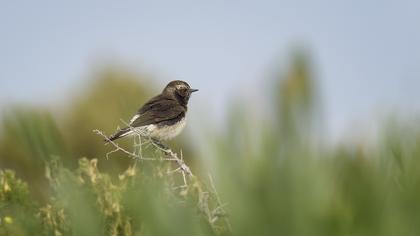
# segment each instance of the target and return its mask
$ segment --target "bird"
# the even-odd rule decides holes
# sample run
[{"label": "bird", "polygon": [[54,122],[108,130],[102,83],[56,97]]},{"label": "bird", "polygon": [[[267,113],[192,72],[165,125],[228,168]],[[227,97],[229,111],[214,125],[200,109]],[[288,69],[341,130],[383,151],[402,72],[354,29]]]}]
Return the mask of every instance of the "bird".
[{"label": "bird", "polygon": [[147,101],[130,120],[127,127],[120,129],[112,135],[105,139],[106,143],[116,140],[123,137],[134,135],[139,135],[143,137],[149,138],[158,143],[162,141],[170,140],[179,135],[186,125],[186,115],[188,108],[187,106],[192,93],[198,91],[198,89],[192,89],[187,82],[179,80],[175,80],[168,83],[161,93]]}]

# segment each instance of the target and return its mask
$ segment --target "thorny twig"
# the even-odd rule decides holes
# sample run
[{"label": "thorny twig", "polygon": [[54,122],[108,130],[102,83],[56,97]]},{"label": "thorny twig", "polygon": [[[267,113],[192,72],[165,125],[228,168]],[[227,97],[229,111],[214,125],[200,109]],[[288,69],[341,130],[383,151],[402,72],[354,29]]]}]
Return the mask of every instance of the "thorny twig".
[{"label": "thorny twig", "polygon": [[[121,147],[116,143],[115,142],[110,140],[104,133],[99,130],[93,130],[95,133],[103,137],[108,143],[112,144],[115,148],[115,149],[111,151],[106,154],[106,157],[109,158],[109,154],[111,154],[118,151],[125,153],[131,157],[135,159],[149,161],[154,161],[158,160],[154,158],[141,157],[143,156],[128,151]],[[175,161],[175,159],[171,158],[165,158],[162,160],[171,161]]]},{"label": "thorny twig", "polygon": [[[137,160],[152,161],[160,160],[165,161],[174,161],[178,165],[181,172],[183,176],[184,183],[186,186],[187,182],[185,176],[194,177],[190,169],[183,160],[182,155],[181,151],[181,158],[169,148],[158,141],[153,139],[150,139],[143,143],[141,141],[142,137],[139,133],[135,131],[135,133],[139,141],[139,142],[134,141],[136,146],[138,146],[138,151],[136,154],[136,150],[130,152],[125,149],[121,147],[115,142],[110,140],[107,135],[105,135],[102,131],[98,130],[93,130],[93,132],[103,137],[106,141],[116,148],[105,155],[108,159],[110,154],[120,151],[124,153]],[[148,143],[149,142],[168,157],[164,158],[163,157],[159,159],[147,157],[142,157],[142,151],[141,146]]]},{"label": "thorny twig", "polygon": [[161,151],[168,156],[170,156],[172,160],[176,162],[181,170],[183,174],[187,174],[188,176],[193,177],[193,175],[190,169],[185,163],[183,160],[182,156],[181,154],[181,158],[178,158],[177,154],[175,153],[169,148],[158,141],[152,139],[152,143],[157,149]]},{"label": "thorny twig", "polygon": [[[211,187],[213,191],[217,201],[218,205],[212,212],[212,213],[214,217],[212,220],[214,222],[219,218],[223,216],[226,216],[226,212],[224,208],[227,204],[227,203],[222,204],[221,200],[217,191],[212,177],[211,174],[208,174]],[[232,228],[229,219],[226,217],[224,217],[225,222],[228,227],[229,230],[232,231]]]},{"label": "thorny twig", "polygon": [[[170,148],[163,144],[159,141],[158,140],[149,138],[148,141],[153,145],[159,150],[163,152],[166,155],[171,157],[171,160],[176,162],[181,169],[183,175],[187,174],[188,176],[192,177],[193,175],[190,169],[185,163],[183,160],[182,155],[182,150],[181,153],[181,158],[178,158],[177,154],[173,152]],[[139,146],[138,156],[141,156],[141,140],[142,136],[146,136],[137,129],[135,129],[129,124],[123,120],[121,120],[126,126],[130,128],[130,130],[134,132],[138,138],[140,147]],[[184,182],[186,185],[185,176],[184,178]]]},{"label": "thorny twig", "polygon": [[[112,141],[100,130],[93,130],[93,132],[101,136],[106,141],[114,147],[114,149],[106,154],[107,159],[111,153],[120,151],[126,154],[130,157],[136,160],[147,161],[171,161],[176,163],[178,167],[176,169],[165,172],[170,175],[178,172],[182,174],[183,185],[173,188],[174,190],[188,188],[187,175],[191,180],[194,176],[190,169],[183,160],[182,149],[180,153],[180,157],[168,147],[157,140],[148,138],[143,142],[142,141],[143,134],[133,128],[123,121],[133,132],[136,136],[134,142],[135,151],[130,152],[119,146],[116,142]],[[209,192],[204,191],[198,186],[199,198],[199,207],[207,217],[210,224],[213,228],[215,223],[219,218],[224,218],[228,230],[231,231],[231,226],[229,221],[226,216],[226,212],[224,208],[227,205],[222,203],[216,190],[212,177],[209,175],[210,184],[216,199],[218,206],[212,210],[209,209]],[[156,159],[158,158],[143,157],[142,152],[142,146],[147,144],[146,148],[151,145],[152,145],[168,157],[162,158]]]}]

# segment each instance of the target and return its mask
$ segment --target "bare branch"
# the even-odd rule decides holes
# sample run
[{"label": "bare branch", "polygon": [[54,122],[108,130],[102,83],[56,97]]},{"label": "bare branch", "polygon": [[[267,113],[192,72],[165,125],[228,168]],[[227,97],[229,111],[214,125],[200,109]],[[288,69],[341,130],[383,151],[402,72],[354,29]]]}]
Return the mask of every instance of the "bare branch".
[{"label": "bare branch", "polygon": [[[167,156],[169,156],[169,158],[161,158],[158,160],[166,161],[172,161],[176,162],[179,167],[182,171],[183,174],[187,174],[188,176],[192,177],[193,175],[190,169],[185,163],[182,159],[178,158],[177,154],[172,151],[172,150],[156,140],[149,139],[148,141]],[[139,139],[139,143],[136,142],[135,145],[139,145],[139,150],[137,153],[134,149],[134,153],[128,151],[121,147],[116,143],[108,138],[104,133],[99,130],[94,130],[92,131],[101,136],[109,143],[115,147],[115,149],[107,154],[107,159],[109,156],[109,154],[119,151],[125,153],[131,157],[135,159],[144,160],[156,160],[158,159],[153,158],[149,158],[143,157],[141,151],[142,151],[141,146],[142,145],[141,140],[141,134],[136,133]],[[129,128],[134,131],[136,130],[131,127]],[[186,185],[186,180],[184,177],[184,182]],[[143,143],[146,144],[147,142]]]},{"label": "bare branch", "polygon": [[159,150],[161,151],[168,156],[170,156],[172,160],[174,160],[178,165],[181,169],[183,173],[188,175],[188,176],[192,177],[193,175],[190,169],[185,163],[182,159],[178,158],[177,154],[175,153],[169,148],[165,146],[161,143],[156,140],[152,140],[152,144]]},{"label": "bare branch", "polygon": [[[147,161],[168,161],[173,162],[178,166],[172,170],[168,168],[166,171],[167,176],[180,173],[182,178],[183,183],[179,186],[170,188],[174,191],[179,189],[181,195],[187,194],[190,188],[189,182],[194,183],[190,186],[198,191],[198,202],[197,204],[199,209],[206,217],[211,227],[216,227],[216,222],[223,217],[228,230],[231,231],[231,225],[226,215],[225,206],[227,205],[222,203],[216,189],[212,176],[209,173],[210,185],[213,191],[209,192],[203,190],[202,186],[194,176],[189,167],[184,161],[182,150],[180,150],[180,157],[168,147],[157,140],[148,137],[142,133],[144,131],[132,127],[124,121],[121,121],[129,127],[134,134],[134,150],[131,152],[119,146],[116,142],[112,141],[100,130],[93,130],[96,134],[101,136],[107,143],[112,145],[114,149],[106,154],[107,159],[110,154],[120,151],[126,154],[130,157],[136,160]],[[158,158],[143,157],[143,149],[147,149],[150,145],[154,146],[156,149],[165,155]],[[215,198],[217,206],[212,210],[210,210],[210,200]],[[211,198],[210,194],[216,196]]]},{"label": "bare branch", "polygon": [[[109,155],[110,154],[119,151],[120,151],[135,159],[143,160],[148,161],[155,161],[159,159],[151,158],[146,158],[136,154],[128,151],[121,147],[116,143],[115,142],[110,140],[104,133],[99,130],[93,130],[93,132],[103,137],[107,142],[115,147],[115,149],[107,153],[107,159]],[[176,159],[170,158],[165,158],[161,160],[172,161],[176,161]]]},{"label": "bare branch", "polygon": [[[227,215],[225,209],[224,209],[227,204],[228,203],[222,203],[218,193],[215,186],[213,178],[210,173],[208,174],[209,178],[210,184],[216,198],[218,205],[218,207],[217,207],[213,210],[212,215],[214,215],[214,217],[212,220],[216,221],[219,217]],[[226,217],[224,217],[225,222],[228,227],[229,230],[232,231],[231,225],[229,219]]]}]

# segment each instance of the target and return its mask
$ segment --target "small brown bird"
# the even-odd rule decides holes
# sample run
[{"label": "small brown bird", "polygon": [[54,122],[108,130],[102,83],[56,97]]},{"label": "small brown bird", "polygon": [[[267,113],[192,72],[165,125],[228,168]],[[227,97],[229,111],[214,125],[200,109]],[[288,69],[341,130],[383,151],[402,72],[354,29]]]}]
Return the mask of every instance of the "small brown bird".
[{"label": "small brown bird", "polygon": [[171,139],[180,134],[186,124],[186,120],[187,104],[192,93],[198,91],[198,89],[191,89],[187,82],[176,80],[170,82],[164,89],[162,93],[152,98],[142,106],[129,122],[129,126],[121,129],[109,137],[107,141],[113,141],[122,137],[135,134],[161,141]]}]

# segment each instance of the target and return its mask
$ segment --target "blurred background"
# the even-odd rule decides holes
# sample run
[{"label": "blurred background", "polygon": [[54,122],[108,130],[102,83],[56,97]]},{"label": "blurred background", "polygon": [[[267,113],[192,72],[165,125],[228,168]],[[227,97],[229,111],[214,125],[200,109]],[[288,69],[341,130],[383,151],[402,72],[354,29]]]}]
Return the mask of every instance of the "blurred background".
[{"label": "blurred background", "polygon": [[[159,93],[170,80],[182,80],[201,90],[190,99],[187,130],[170,145],[177,151],[181,150],[196,174],[204,179],[211,173],[225,202],[234,202],[230,208],[233,231],[223,230],[219,231],[241,235],[282,233],[286,235],[417,235],[420,216],[414,209],[420,209],[418,199],[420,140],[419,125],[420,99],[420,29],[420,3],[413,1],[354,1],[347,3],[323,1],[216,1],[201,3],[194,1],[134,1],[124,2],[74,1],[68,4],[51,1],[21,2],[3,2],[0,11],[0,170],[11,169],[14,174],[2,172],[0,176],[3,193],[0,198],[0,234],[25,234],[26,230],[44,226],[44,233],[97,232],[101,227],[79,228],[65,221],[33,222],[24,217],[13,227],[7,226],[7,217],[18,219],[21,208],[15,209],[10,205],[25,206],[41,219],[46,209],[67,209],[71,203],[54,205],[51,199],[63,199],[51,182],[46,166],[55,161],[70,171],[82,168],[80,158],[98,159],[98,169],[114,181],[134,162],[121,153],[115,153],[109,160],[104,157],[110,150],[92,130],[99,129],[109,135],[130,118],[147,99]],[[212,234],[189,221],[192,212],[185,213],[185,221],[167,227],[168,231],[156,231],[167,218],[139,219],[124,211],[118,222],[126,216],[145,225],[147,230],[118,225],[131,231],[117,231],[124,235],[168,235],[194,226],[188,235]],[[25,196],[36,205],[26,206],[23,199],[8,189],[15,178],[27,182]],[[123,147],[131,148],[132,140],[121,140]],[[89,201],[72,205],[82,208]],[[131,198],[138,193],[120,193]]]}]

